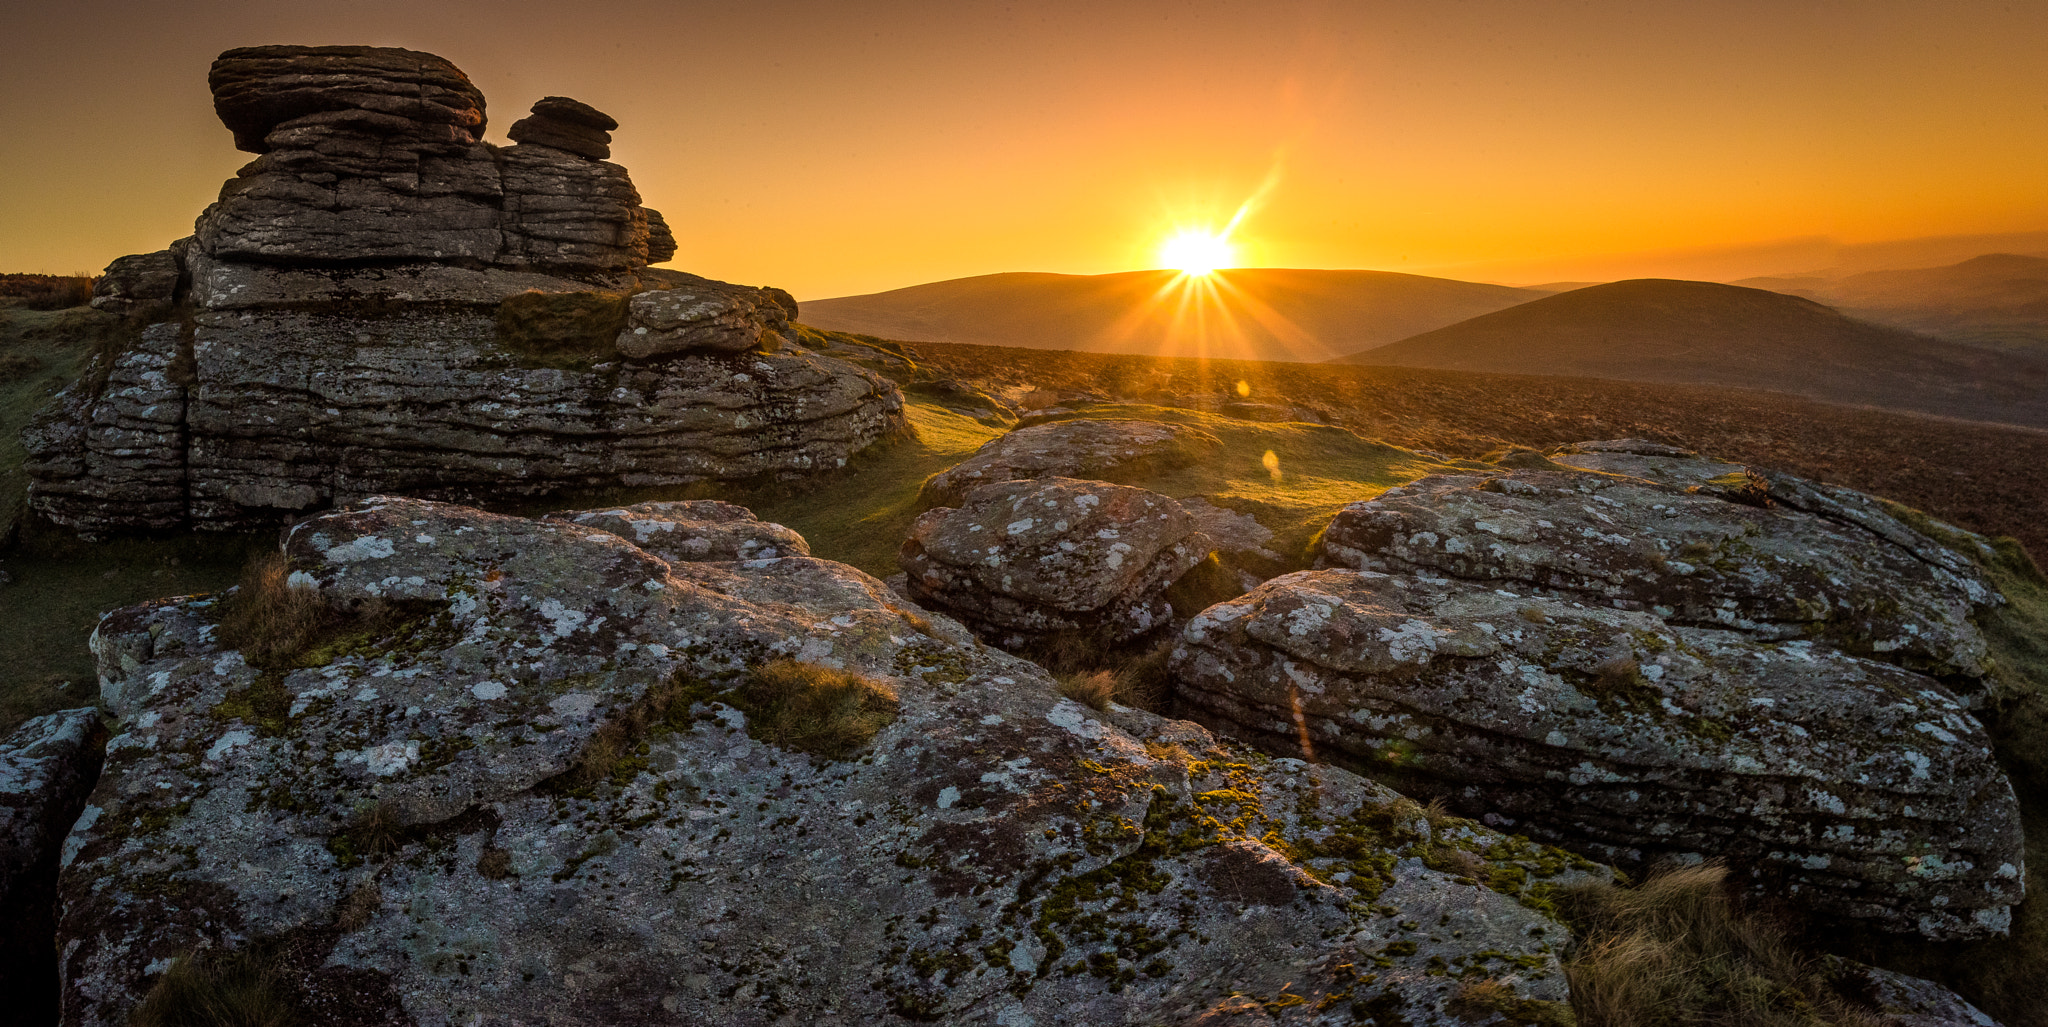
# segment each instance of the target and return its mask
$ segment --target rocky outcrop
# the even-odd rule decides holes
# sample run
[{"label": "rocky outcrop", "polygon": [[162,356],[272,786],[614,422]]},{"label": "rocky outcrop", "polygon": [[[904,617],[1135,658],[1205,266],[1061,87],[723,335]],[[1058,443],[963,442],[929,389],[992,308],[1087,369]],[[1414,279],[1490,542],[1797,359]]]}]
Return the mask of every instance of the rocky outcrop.
[{"label": "rocky outcrop", "polygon": [[1514,588],[1537,588],[1658,615],[1670,624],[1724,628],[1771,640],[1807,638],[1930,673],[1972,693],[1986,672],[1984,640],[1970,619],[1974,610],[2003,601],[1964,555],[1945,550],[1854,492],[1745,468],[1700,481],[1700,469],[1663,456],[1672,484],[1629,476],[1625,468],[1652,468],[1613,460],[1613,451],[1581,446],[1581,458],[1618,471],[1537,470],[1428,476],[1344,509],[1332,520],[1321,541],[1321,563],[1390,572],[1434,574]]},{"label": "rocky outcrop", "polygon": [[597,159],[613,119],[577,101],[549,96],[519,125],[526,142],[502,149],[482,144],[483,98],[453,65],[433,55],[376,47],[259,47],[228,51],[213,67],[217,111],[242,147],[260,154],[199,219],[195,236],[159,253],[116,260],[94,303],[135,317],[135,338],[59,397],[24,433],[32,508],[59,524],[86,532],[269,524],[332,504],[390,491],[481,501],[580,489],[814,473],[905,427],[899,391],[884,377],[792,343],[796,305],[783,290],[740,286],[645,266],[673,255],[674,238],[619,167]]},{"label": "rocky outcrop", "polygon": [[1934,982],[1836,957],[1825,957],[1825,965],[1831,973],[1833,986],[1841,993],[1858,997],[1871,1008],[1870,1018],[1881,1027],[2001,1027],[2000,1023],[1957,994]]},{"label": "rocky outcrop", "polygon": [[968,493],[960,506],[931,509],[916,520],[898,555],[910,597],[920,604],[955,615],[985,638],[1013,647],[1054,632],[1090,632],[1114,643],[1166,626],[1173,614],[1164,592],[1214,549],[1176,501],[1145,489],[1052,476],[985,485]]},{"label": "rocky outcrop", "polygon": [[1285,751],[1340,759],[1498,824],[1618,862],[1724,857],[1777,894],[1812,908],[1934,938],[1976,937],[2005,930],[2025,888],[2018,806],[1971,706],[1982,699],[1987,649],[1971,615],[2002,600],[1969,561],[1855,493],[1713,462],[1672,448],[1630,441],[1574,446],[1513,471],[1427,477],[1341,511],[1322,537],[1323,562],[1350,565],[1281,576],[1192,620],[1172,658],[1182,705],[1205,721],[1262,738]]},{"label": "rocky outcrop", "polygon": [[54,944],[57,870],[61,846],[99,776],[106,733],[95,709],[83,707],[31,719],[0,742],[0,996],[8,997],[8,1018],[19,1023],[54,1022],[57,1011],[58,977]]},{"label": "rocky outcrop", "polygon": [[[1344,1024],[1373,1016],[1448,1026],[1456,980],[1498,980],[1519,1002],[1562,1003],[1566,929],[1540,911],[1542,889],[1603,872],[1573,857],[1424,809],[1344,770],[1256,756],[1217,743],[1198,727],[1124,709],[1102,716],[1059,696],[1040,668],[978,644],[952,620],[899,606],[877,580],[843,565],[801,557],[730,563],[663,561],[614,533],[410,500],[377,499],[297,525],[285,542],[295,581],[335,609],[383,618],[268,670],[221,646],[218,598],[168,600],[110,614],[94,636],[109,704],[121,718],[102,781],[67,845],[62,925],[67,1023],[120,1024],[175,957],[233,952],[274,967],[281,1000],[347,1022],[880,1023],[901,1019],[964,1024],[1183,1022],[1239,995],[1260,1001],[1278,1024]],[[889,693],[888,718],[831,752],[804,748],[756,688],[772,671]]]},{"label": "rocky outcrop", "polygon": [[1195,427],[1173,423],[1127,419],[1077,419],[1034,425],[1013,430],[985,444],[971,457],[925,481],[919,499],[927,507],[958,506],[970,491],[981,486],[1011,480],[1059,477],[1115,481],[1130,476],[1167,470],[1197,462],[1222,447],[1218,438]]},{"label": "rocky outcrop", "polygon": [[668,561],[741,561],[810,555],[808,544],[800,534],[782,525],[758,520],[748,508],[716,500],[641,503],[623,507],[548,514],[547,518],[605,531],[627,539],[646,552]]}]

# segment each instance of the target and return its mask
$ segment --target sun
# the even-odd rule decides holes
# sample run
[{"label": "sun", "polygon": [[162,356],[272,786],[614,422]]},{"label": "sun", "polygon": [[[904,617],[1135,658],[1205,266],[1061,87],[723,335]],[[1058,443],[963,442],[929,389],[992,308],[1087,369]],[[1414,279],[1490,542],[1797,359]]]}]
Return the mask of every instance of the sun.
[{"label": "sun", "polygon": [[1160,248],[1160,260],[1165,267],[1178,270],[1187,275],[1206,275],[1220,268],[1232,266],[1235,258],[1234,248],[1225,236],[1204,230],[1182,230],[1167,239]]}]

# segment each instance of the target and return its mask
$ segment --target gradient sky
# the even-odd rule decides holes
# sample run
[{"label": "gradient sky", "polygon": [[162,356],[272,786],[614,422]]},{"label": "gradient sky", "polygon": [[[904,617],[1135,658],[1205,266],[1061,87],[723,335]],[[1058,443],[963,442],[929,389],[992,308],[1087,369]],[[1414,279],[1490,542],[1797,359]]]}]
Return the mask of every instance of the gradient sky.
[{"label": "gradient sky", "polygon": [[1765,254],[1725,275],[1804,270],[1840,243],[2048,228],[2048,3],[1899,0],[1248,2],[650,2],[98,2],[10,4],[0,47],[0,270],[75,272],[174,240],[244,161],[211,112],[205,71],[219,50],[258,43],[371,43],[434,51],[462,67],[489,97],[493,141],[542,94],[573,95],[618,117],[613,154],[677,231],[681,269],[821,298],[1011,269],[1095,273],[1156,266],[1156,246],[1176,225],[1223,224],[1249,196],[1262,197],[1237,229],[1240,265],[1392,269],[1516,282],[1663,272],[1654,255],[1730,249]]}]

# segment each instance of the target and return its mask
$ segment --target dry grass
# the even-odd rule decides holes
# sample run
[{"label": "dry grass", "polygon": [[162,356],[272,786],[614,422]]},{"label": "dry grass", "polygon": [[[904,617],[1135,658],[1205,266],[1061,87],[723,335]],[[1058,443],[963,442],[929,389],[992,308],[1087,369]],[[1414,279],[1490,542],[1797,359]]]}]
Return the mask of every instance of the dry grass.
[{"label": "dry grass", "polygon": [[1116,688],[1116,675],[1106,671],[1080,671],[1056,676],[1057,689],[1060,695],[1101,711],[1107,711],[1114,697]]},{"label": "dry grass", "polygon": [[273,550],[251,559],[235,591],[226,596],[217,636],[223,644],[242,651],[245,660],[256,667],[288,662],[309,649],[333,630],[342,616],[313,587],[289,584],[289,565],[282,554]]},{"label": "dry grass", "polygon": [[624,294],[605,292],[544,293],[534,290],[506,298],[498,309],[496,327],[497,342],[529,363],[541,366],[576,368],[617,357],[615,340],[627,321],[628,299]]},{"label": "dry grass", "polygon": [[354,932],[367,925],[384,904],[381,888],[375,878],[365,881],[350,893],[343,902],[336,918],[336,925],[343,932]]},{"label": "dry grass", "polygon": [[722,699],[747,714],[747,734],[769,744],[834,760],[848,759],[897,718],[898,700],[894,690],[881,681],[814,664],[784,659],[757,666],[742,684]]},{"label": "dry grass", "polygon": [[1725,867],[1711,863],[1654,874],[1635,889],[1596,884],[1561,893],[1579,941],[1565,964],[1573,1002],[1581,1027],[1877,1027],[1867,1008],[1833,990],[1831,974],[1822,960],[1790,942],[1781,923],[1738,904],[1728,890]]},{"label": "dry grass", "polygon": [[283,1027],[301,1020],[281,973],[264,954],[241,950],[226,952],[204,950],[175,960],[153,985],[144,1000],[129,1018],[132,1027]]},{"label": "dry grass", "polygon": [[92,276],[83,274],[67,276],[20,274],[0,274],[0,301],[27,309],[44,311],[66,309],[85,306],[91,298],[95,280]]},{"label": "dry grass", "polygon": [[511,864],[510,853],[502,848],[491,846],[481,851],[475,866],[476,872],[482,877],[492,880],[502,880],[515,876]]}]

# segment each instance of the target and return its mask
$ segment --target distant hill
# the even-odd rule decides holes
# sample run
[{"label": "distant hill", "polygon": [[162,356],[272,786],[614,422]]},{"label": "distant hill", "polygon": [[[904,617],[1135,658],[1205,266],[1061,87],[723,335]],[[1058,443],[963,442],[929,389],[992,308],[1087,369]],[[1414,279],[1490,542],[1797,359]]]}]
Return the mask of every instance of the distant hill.
[{"label": "distant hill", "polygon": [[1762,388],[1821,399],[2048,428],[2048,360],[1957,344],[1853,319],[1813,301],[1768,291],[1706,282],[1646,279],[1594,286],[1541,299],[1344,357],[1343,362],[1508,373],[1582,376],[1639,381]]},{"label": "distant hill", "polygon": [[1840,277],[1819,275],[1749,279],[1734,283],[1818,300],[1869,321],[1940,336],[1951,341],[2048,354],[2048,257],[2010,254],[1990,254],[1944,267],[1875,271]]},{"label": "distant hill", "polygon": [[952,280],[867,295],[803,301],[801,321],[816,327],[912,340],[1128,354],[1320,361],[1542,297],[1547,292],[1387,272],[1344,270],[1238,269],[1214,273],[1212,285],[1165,270],[1087,276],[1041,273],[1007,273]]}]

